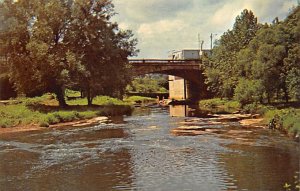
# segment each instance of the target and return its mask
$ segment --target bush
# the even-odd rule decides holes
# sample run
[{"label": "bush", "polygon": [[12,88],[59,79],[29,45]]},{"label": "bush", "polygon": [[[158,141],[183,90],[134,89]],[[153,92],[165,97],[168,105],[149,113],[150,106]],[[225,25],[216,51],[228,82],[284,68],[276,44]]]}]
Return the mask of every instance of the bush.
[{"label": "bush", "polygon": [[42,127],[49,127],[49,123],[45,121],[40,121],[39,126]]},{"label": "bush", "polygon": [[300,134],[300,109],[288,108],[286,109],[280,109],[282,110],[276,109],[271,109],[265,112],[264,117],[266,121],[266,122],[271,121],[271,119],[279,118],[281,121],[284,129],[288,132],[294,134]]},{"label": "bush", "polygon": [[139,102],[143,103],[152,101],[156,100],[154,98],[139,96],[131,96],[124,99],[125,102],[133,103],[137,103]]},{"label": "bush", "polygon": [[205,108],[215,108],[219,107],[220,108],[229,109],[238,110],[240,107],[240,105],[238,101],[223,99],[218,98],[214,98],[214,99],[201,100],[199,103],[200,107]]},{"label": "bush", "polygon": [[250,80],[242,78],[240,78],[237,87],[235,88],[234,95],[234,99],[240,102],[242,106],[252,103],[257,103],[261,101],[263,97],[262,96],[264,91],[262,90],[264,89],[261,81],[259,80]]},{"label": "bush", "polygon": [[274,109],[274,108],[270,106],[266,106],[261,104],[256,103],[253,103],[245,105],[244,106],[242,109],[242,112],[245,113],[258,114],[263,115],[268,111],[272,109]]},{"label": "bush", "polygon": [[94,98],[93,103],[97,105],[124,105],[127,104],[123,102],[123,101],[116,98],[114,98],[107,96],[98,96]]}]

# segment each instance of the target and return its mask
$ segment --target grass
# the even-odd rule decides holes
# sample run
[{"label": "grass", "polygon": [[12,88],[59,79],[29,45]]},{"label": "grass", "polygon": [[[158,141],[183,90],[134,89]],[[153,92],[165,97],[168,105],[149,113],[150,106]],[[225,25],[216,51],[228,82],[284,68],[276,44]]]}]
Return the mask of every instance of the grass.
[{"label": "grass", "polygon": [[292,108],[278,109],[275,108],[268,110],[263,114],[265,123],[268,123],[272,119],[277,118],[281,121],[278,122],[282,123],[282,128],[287,132],[290,134],[295,135],[300,135],[300,109]]},{"label": "grass", "polygon": [[[121,100],[114,98],[112,98],[108,96],[98,96],[93,99],[93,104],[96,105],[129,105],[129,103],[127,103]],[[71,106],[78,105],[79,105],[83,106],[88,104],[86,98],[77,98],[79,99],[67,100],[67,104]]]},{"label": "grass", "polygon": [[0,127],[11,127],[20,125],[37,124],[43,127],[47,127],[50,125],[59,123],[64,122],[68,122],[76,120],[92,118],[98,116],[112,116],[128,114],[132,113],[132,109],[129,104],[117,99],[104,96],[100,96],[96,97],[94,101],[94,105],[90,107],[86,106],[87,104],[84,99],[72,100],[68,101],[69,107],[65,108],[59,108],[58,103],[54,98],[56,98],[50,94],[45,95],[40,97],[32,98],[20,98],[0,107]]},{"label": "grass", "polygon": [[138,103],[145,103],[155,101],[155,98],[146,97],[138,96],[132,96],[125,98],[124,101],[131,104]]},{"label": "grass", "polygon": [[199,103],[201,109],[208,110],[214,113],[231,113],[235,111],[239,111],[243,113],[247,113],[258,114],[264,118],[264,123],[267,124],[274,118],[278,118],[280,120],[277,122],[282,124],[281,130],[286,132],[295,136],[300,134],[300,114],[299,103],[290,103],[288,104],[278,103],[271,105],[263,105],[258,103],[254,103],[246,105],[242,108],[239,102],[235,101],[217,98],[213,98],[215,99],[201,100]]},{"label": "grass", "polygon": [[215,113],[231,113],[239,111],[241,108],[241,104],[240,106],[239,102],[231,100],[216,98],[212,98],[214,99],[201,100],[199,103],[200,108],[204,110],[209,110],[214,112]]}]

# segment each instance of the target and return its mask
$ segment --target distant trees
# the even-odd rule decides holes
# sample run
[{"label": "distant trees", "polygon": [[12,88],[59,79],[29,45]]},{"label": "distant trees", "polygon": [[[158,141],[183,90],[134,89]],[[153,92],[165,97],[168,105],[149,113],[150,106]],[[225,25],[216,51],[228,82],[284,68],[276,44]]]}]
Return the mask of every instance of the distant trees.
[{"label": "distant trees", "polygon": [[7,55],[10,71],[9,75],[11,80],[18,91],[26,94],[34,94],[38,92],[50,92],[55,93],[61,106],[65,106],[64,93],[65,87],[72,87],[83,90],[86,94],[88,98],[88,103],[92,104],[92,98],[99,94],[107,94],[115,96],[121,95],[129,79],[127,63],[127,56],[134,55],[136,51],[135,47],[137,42],[132,37],[131,31],[120,31],[116,23],[111,23],[110,18],[115,14],[113,10],[113,5],[110,0],[94,0],[90,1],[82,0],[31,0],[33,1],[21,0],[17,1],[11,0],[6,0],[0,3],[1,16],[5,18],[3,24],[5,26],[0,33],[0,38],[4,48],[1,50],[3,54]]},{"label": "distant trees", "polygon": [[220,96],[230,98],[235,98],[244,104],[255,102],[262,102],[265,100],[270,103],[273,98],[280,99],[284,99],[287,103],[290,98],[299,99],[300,83],[300,56],[299,52],[300,48],[300,11],[299,6],[282,22],[277,19],[271,25],[267,24],[263,25],[259,24],[251,11],[244,10],[239,18],[237,17],[233,30],[227,32],[222,36],[218,45],[214,48],[212,57],[206,61],[206,68],[207,82],[212,90]]},{"label": "distant trees", "polygon": [[126,89],[128,92],[147,93],[158,93],[158,92],[162,93],[166,93],[168,92],[167,87],[168,89],[168,81],[167,76],[155,75],[148,75],[144,77],[138,77],[132,80],[132,82],[128,85]]}]

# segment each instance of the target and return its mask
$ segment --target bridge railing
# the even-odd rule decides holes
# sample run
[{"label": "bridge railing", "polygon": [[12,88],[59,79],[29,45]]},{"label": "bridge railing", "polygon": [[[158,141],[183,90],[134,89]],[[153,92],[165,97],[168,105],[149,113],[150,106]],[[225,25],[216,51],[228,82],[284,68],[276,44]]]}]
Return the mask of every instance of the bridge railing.
[{"label": "bridge railing", "polygon": [[182,64],[186,63],[185,64],[190,62],[191,63],[197,63],[201,61],[198,59],[190,60],[192,59],[186,60],[180,60],[164,59],[129,59],[129,63],[137,64],[141,63],[139,64],[146,64],[157,63],[164,64],[162,63],[171,64]]}]

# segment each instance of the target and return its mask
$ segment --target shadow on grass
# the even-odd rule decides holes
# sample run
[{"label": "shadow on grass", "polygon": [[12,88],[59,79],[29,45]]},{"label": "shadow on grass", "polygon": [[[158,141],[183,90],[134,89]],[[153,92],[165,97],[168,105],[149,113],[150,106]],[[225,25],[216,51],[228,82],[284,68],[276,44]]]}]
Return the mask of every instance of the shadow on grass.
[{"label": "shadow on grass", "polygon": [[288,103],[284,102],[278,102],[267,104],[270,106],[277,107],[275,108],[281,109],[290,108],[290,107],[298,109],[300,108],[300,102],[298,101],[299,102],[295,101],[292,101]]}]

